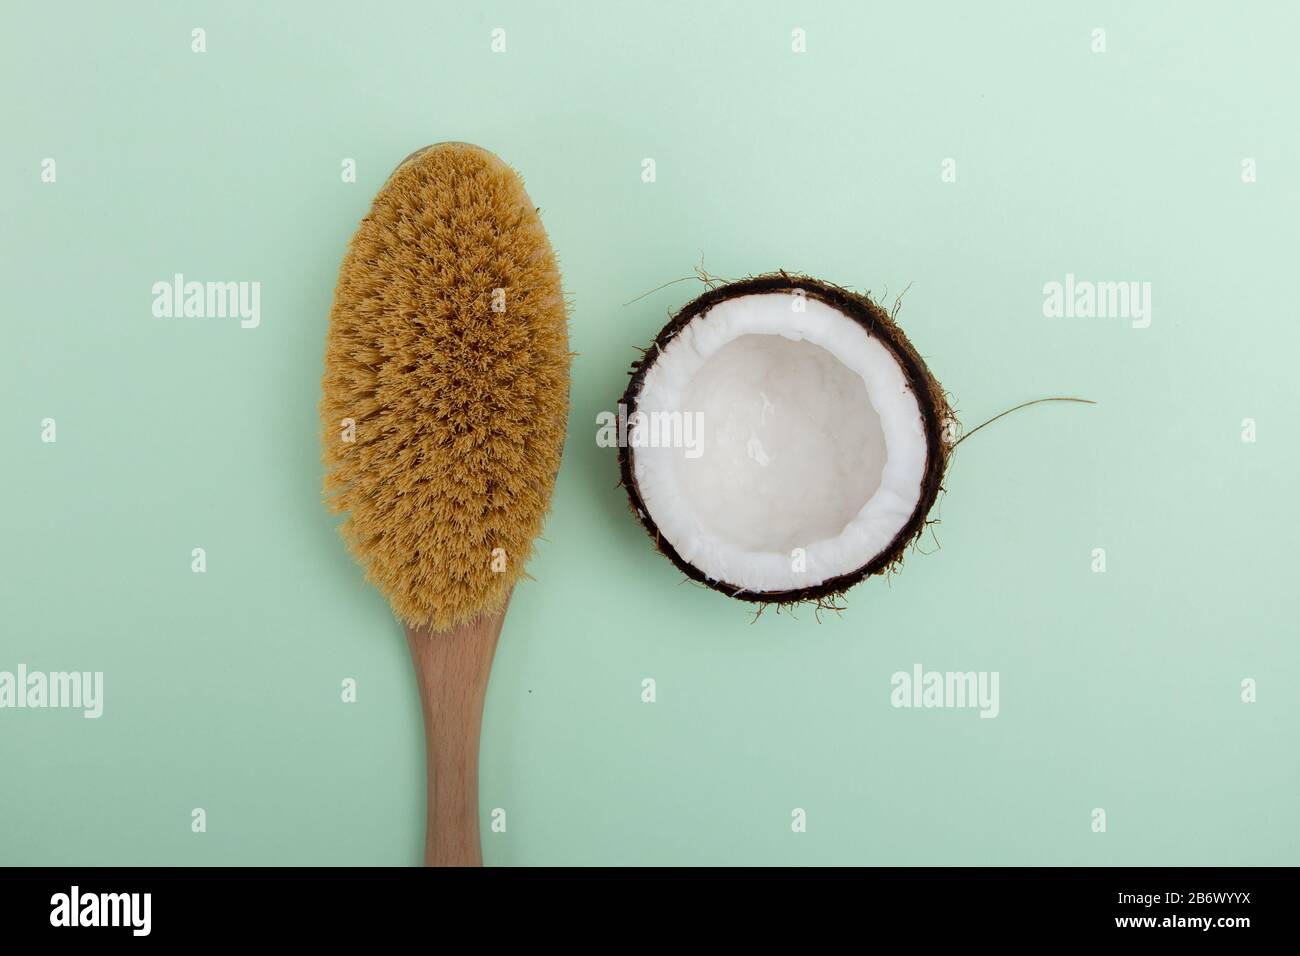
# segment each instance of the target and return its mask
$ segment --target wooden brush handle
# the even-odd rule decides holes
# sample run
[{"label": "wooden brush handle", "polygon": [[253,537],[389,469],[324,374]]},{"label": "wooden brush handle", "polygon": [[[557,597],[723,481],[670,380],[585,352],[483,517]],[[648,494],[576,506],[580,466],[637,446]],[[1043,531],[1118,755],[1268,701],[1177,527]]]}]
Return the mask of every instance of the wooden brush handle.
[{"label": "wooden brush handle", "polygon": [[420,689],[425,724],[427,785],[426,866],[482,866],[478,805],[478,754],[483,703],[494,654],[506,610],[504,606],[500,612],[483,616],[465,625],[443,632],[407,627],[406,632]]}]

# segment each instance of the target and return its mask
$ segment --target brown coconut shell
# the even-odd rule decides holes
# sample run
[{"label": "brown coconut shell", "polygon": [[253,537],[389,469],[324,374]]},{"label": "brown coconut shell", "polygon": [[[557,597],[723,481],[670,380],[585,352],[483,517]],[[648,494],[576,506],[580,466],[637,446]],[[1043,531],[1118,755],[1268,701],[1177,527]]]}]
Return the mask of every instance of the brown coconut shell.
[{"label": "brown coconut shell", "polygon": [[729,582],[712,579],[684,559],[660,533],[639,492],[633,468],[634,449],[623,445],[619,449],[620,480],[627,492],[632,510],[658,549],[688,578],[732,597],[760,604],[827,604],[864,579],[894,569],[901,563],[909,546],[920,536],[940,493],[953,442],[956,420],[943,390],[915,348],[886,311],[866,295],[811,277],[779,271],[728,283],[712,288],[683,307],[663,328],[641,358],[631,365],[631,378],[621,400],[629,418],[635,412],[645,376],[662,349],[689,323],[722,301],[746,295],[803,290],[808,297],[822,301],[860,324],[869,334],[887,348],[899,364],[918,401],[926,435],[927,459],[916,509],[887,547],[862,567],[807,588],[772,592],[751,591]]}]

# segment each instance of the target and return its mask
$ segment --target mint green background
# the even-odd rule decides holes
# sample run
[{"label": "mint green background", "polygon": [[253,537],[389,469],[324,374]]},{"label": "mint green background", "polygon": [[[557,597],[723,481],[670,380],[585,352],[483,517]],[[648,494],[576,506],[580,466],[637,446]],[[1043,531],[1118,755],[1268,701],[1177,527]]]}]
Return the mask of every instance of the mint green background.
[{"label": "mint green background", "polygon": [[[417,696],[399,627],[348,557],[321,503],[316,410],[327,313],[343,248],[391,166],[419,145],[453,138],[485,144],[521,169],[550,232],[572,297],[573,417],[553,514],[507,622],[490,687],[482,743],[482,806],[507,808],[508,832],[483,836],[489,864],[1300,864],[1297,534],[1296,256],[1300,205],[1293,41],[1300,15],[1283,5],[1049,4],[498,4],[136,4],[120,6],[7,3],[0,66],[7,110],[2,165],[0,668],[104,670],[107,710],[98,722],[69,711],[0,711],[0,863],[416,864],[422,842],[422,756]],[[595,415],[620,395],[628,363],[699,286],[681,282],[626,308],[626,300],[688,271],[701,257],[718,276],[795,268],[892,298],[911,283],[899,317],[971,426],[1013,403],[1049,394],[1085,394],[1100,405],[1031,408],[960,447],[941,503],[940,552],[910,557],[902,574],[856,588],[842,617],[764,614],[687,583],[652,549],[625,507],[612,450],[595,447]],[[930,669],[1000,671],[1001,716],[891,708],[889,676],[918,662]],[[150,284],[172,276],[262,282],[262,324],[151,318]],[[1042,317],[1042,285],[1065,276],[1153,283],[1153,323]],[[191,27],[207,28],[208,53],[190,53]],[[58,160],[58,184],[39,182],[43,157]],[[189,571],[194,546],[208,549],[208,574]],[[359,703],[339,702],[344,677],[359,681]],[[40,443],[43,417],[57,418],[58,444]],[[208,833],[190,833],[191,808],[207,809]],[[1258,161],[1258,183],[1240,183],[1242,157]],[[342,158],[357,159],[358,183],[339,182]],[[1090,832],[1091,808],[1107,809],[1108,833]],[[1089,52],[1094,26],[1107,29],[1108,53]],[[790,53],[792,28],[807,30],[808,53]],[[1108,573],[1090,572],[1092,548],[1107,549]],[[657,679],[658,703],[640,702],[642,678]],[[1242,678],[1258,681],[1258,703],[1240,702]],[[495,26],[507,29],[508,53],[489,52]],[[656,159],[658,182],[640,182],[641,158]],[[944,157],[958,160],[958,182],[939,181]],[[807,810],[808,832],[791,833],[793,807]],[[1258,442],[1240,441],[1244,417],[1258,421]]]}]

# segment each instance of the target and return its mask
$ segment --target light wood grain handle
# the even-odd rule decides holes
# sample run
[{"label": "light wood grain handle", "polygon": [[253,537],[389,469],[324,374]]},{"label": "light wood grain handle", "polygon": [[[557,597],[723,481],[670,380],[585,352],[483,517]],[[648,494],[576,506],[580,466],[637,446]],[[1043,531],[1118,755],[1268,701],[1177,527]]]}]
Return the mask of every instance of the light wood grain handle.
[{"label": "light wood grain handle", "polygon": [[478,754],[483,703],[497,643],[506,610],[483,616],[466,625],[443,632],[407,627],[406,632],[419,685],[425,724],[427,784],[427,820],[425,862],[426,866],[482,866],[478,804]]}]

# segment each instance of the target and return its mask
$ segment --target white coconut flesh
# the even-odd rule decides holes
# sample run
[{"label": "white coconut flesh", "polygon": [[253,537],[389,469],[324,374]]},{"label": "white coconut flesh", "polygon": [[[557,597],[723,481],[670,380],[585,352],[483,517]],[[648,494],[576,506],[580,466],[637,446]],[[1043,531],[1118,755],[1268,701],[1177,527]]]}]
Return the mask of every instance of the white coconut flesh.
[{"label": "white coconut flesh", "polygon": [[681,558],[714,580],[751,592],[781,592],[809,588],[862,568],[888,548],[913,514],[919,500],[928,452],[922,413],[915,395],[893,353],[856,321],[818,299],[777,292],[727,298],[694,318],[652,357],[629,424],[629,441],[638,491],[652,521]]}]

